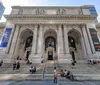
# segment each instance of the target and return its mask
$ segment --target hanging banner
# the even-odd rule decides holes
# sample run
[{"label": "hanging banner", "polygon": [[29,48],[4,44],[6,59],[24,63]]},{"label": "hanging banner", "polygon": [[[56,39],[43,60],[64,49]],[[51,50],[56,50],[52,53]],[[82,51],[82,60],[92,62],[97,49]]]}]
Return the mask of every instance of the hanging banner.
[{"label": "hanging banner", "polygon": [[100,51],[100,43],[97,35],[97,31],[93,28],[89,28],[89,29],[92,39],[94,45],[95,51]]},{"label": "hanging banner", "polygon": [[3,48],[7,47],[10,37],[12,29],[13,28],[6,28],[3,34],[2,40],[0,42],[0,47]]}]

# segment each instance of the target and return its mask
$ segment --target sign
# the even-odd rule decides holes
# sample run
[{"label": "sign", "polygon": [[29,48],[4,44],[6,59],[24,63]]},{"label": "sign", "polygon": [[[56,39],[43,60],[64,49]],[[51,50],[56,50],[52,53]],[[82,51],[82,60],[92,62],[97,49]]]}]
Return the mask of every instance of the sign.
[{"label": "sign", "polygon": [[95,51],[100,51],[100,43],[97,35],[97,31],[93,28],[89,28],[89,29],[92,39],[94,45]]},{"label": "sign", "polygon": [[11,34],[12,28],[6,28],[3,35],[2,39],[0,43],[0,47],[4,47],[3,48],[7,47],[8,42]]}]

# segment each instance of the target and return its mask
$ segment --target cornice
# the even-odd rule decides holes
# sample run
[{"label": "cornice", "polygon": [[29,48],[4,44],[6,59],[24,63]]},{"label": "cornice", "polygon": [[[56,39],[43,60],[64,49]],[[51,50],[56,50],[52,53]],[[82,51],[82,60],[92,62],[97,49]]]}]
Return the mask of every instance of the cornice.
[{"label": "cornice", "polygon": [[45,19],[54,20],[95,20],[96,16],[88,15],[26,15],[28,14],[24,15],[26,14],[22,15],[14,15],[10,14],[12,15],[4,15],[7,20],[31,20],[36,19],[47,20]]}]

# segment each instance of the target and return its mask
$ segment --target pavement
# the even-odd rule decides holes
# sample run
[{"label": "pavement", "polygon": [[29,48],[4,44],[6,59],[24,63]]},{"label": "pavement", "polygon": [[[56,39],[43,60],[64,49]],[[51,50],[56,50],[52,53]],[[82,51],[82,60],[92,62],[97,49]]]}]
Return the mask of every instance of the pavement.
[{"label": "pavement", "polygon": [[100,81],[91,81],[77,82],[69,82],[63,81],[65,82],[59,81],[58,84],[54,84],[53,81],[0,81],[0,85],[100,85]]}]

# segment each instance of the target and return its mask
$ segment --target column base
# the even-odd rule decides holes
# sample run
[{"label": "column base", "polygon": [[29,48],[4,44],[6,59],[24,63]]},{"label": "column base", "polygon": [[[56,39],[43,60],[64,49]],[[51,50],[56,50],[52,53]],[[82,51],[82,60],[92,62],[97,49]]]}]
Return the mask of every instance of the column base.
[{"label": "column base", "polygon": [[12,54],[7,54],[3,53],[5,54],[0,54],[0,60],[3,60],[4,63],[12,63]]},{"label": "column base", "polygon": [[41,63],[41,60],[42,54],[31,54],[29,57],[29,61],[33,63]]},{"label": "column base", "polygon": [[59,54],[58,57],[58,62],[61,63],[71,63],[72,58],[70,54],[69,53],[67,54]]},{"label": "column base", "polygon": [[100,61],[100,52],[97,52],[95,53],[90,56],[89,57],[90,60],[96,60]]}]

